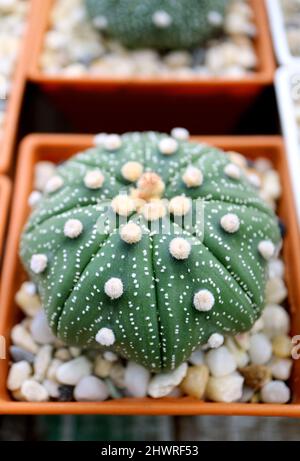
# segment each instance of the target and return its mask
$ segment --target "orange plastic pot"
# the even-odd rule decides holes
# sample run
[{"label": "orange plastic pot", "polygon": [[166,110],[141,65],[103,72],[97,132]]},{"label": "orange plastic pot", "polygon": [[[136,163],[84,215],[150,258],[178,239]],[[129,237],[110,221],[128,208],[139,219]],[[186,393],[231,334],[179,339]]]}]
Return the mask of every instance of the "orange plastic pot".
[{"label": "orange plastic pot", "polygon": [[[6,388],[6,380],[8,371],[9,357],[5,360],[0,360],[0,413],[8,414],[85,414],[186,415],[199,415],[206,414],[229,415],[294,416],[300,416],[300,361],[295,362],[291,384],[293,395],[293,403],[286,405],[258,404],[226,404],[203,402],[188,398],[141,399],[129,398],[98,403],[82,403],[78,402],[62,403],[58,402],[34,403],[16,402],[12,401]],[[14,295],[21,283],[26,277],[22,270],[18,256],[18,248],[21,229],[28,215],[27,198],[32,188],[34,165],[41,160],[49,160],[57,163],[67,159],[73,154],[92,145],[92,136],[70,135],[33,135],[26,138],[21,145],[18,165],[13,207],[3,274],[3,282],[6,288],[0,298],[0,335],[5,336],[8,347],[11,328],[19,319],[20,313],[14,302]],[[252,159],[263,157],[271,159],[280,175],[283,187],[283,193],[279,206],[279,214],[287,226],[287,233],[284,244],[284,259],[287,267],[286,280],[289,291],[288,301],[292,319],[292,334],[300,333],[300,242],[288,170],[282,140],[278,137],[200,137],[196,140],[204,141],[228,150],[235,149]]]},{"label": "orange plastic pot", "polygon": [[[132,126],[139,130],[144,130],[150,126],[154,129],[169,130],[174,126],[186,126],[191,132],[200,133],[228,133],[234,129],[243,113],[249,109],[262,90],[273,83],[275,64],[265,6],[263,0],[249,0],[253,8],[258,33],[255,44],[259,65],[257,71],[251,75],[240,79],[234,78],[213,78],[182,80],[170,78],[106,77],[97,76],[71,77],[56,75],[50,76],[40,71],[39,62],[44,43],[44,36],[48,26],[53,0],[33,0],[35,4],[35,14],[32,18],[32,28],[34,32],[31,40],[28,73],[29,79],[39,85],[51,98],[55,105],[63,112],[74,127],[81,132],[95,132],[100,125],[103,130],[120,132],[130,130]],[[215,117],[215,113],[226,113],[226,117]],[[143,117],[139,116],[143,110]]]},{"label": "orange plastic pot", "polygon": [[1,139],[0,152],[0,173],[7,173],[11,165],[16,139],[18,124],[26,81],[26,69],[28,61],[27,50],[30,40],[30,30],[31,16],[33,12],[33,6],[30,2],[29,12],[26,21],[27,21],[26,32],[21,40],[16,67],[14,71],[11,89],[6,110],[3,135]]},{"label": "orange plastic pot", "polygon": [[0,176],[0,262],[1,264],[1,259],[3,247],[4,238],[6,229],[7,220],[9,209],[9,205],[11,188],[11,184],[8,178],[4,176]]}]

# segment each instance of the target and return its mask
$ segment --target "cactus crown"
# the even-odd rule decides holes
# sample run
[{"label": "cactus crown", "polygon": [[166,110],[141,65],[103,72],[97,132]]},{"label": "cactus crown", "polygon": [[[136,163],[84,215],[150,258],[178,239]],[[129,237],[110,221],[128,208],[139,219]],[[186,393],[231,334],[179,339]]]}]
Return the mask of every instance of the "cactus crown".
[{"label": "cactus crown", "polygon": [[225,334],[234,334],[249,330],[260,314],[264,301],[265,275],[268,259],[272,257],[281,239],[276,217],[250,184],[242,168],[232,163],[229,156],[217,149],[188,141],[186,129],[174,129],[171,137],[154,132],[117,135],[98,135],[95,139],[97,146],[76,155],[57,168],[57,175],[47,183],[45,195],[28,220],[21,241],[21,256],[26,269],[37,284],[53,331],[67,344],[80,346],[109,348],[155,372],[171,370],[187,359],[193,350],[201,344],[212,343]]},{"label": "cactus crown", "polygon": [[152,48],[160,50],[175,49],[184,49],[196,46],[200,46],[206,41],[216,35],[222,29],[223,17],[228,0],[100,0],[85,0],[88,13],[94,24],[101,32],[112,38],[119,40],[122,44],[130,48]]}]

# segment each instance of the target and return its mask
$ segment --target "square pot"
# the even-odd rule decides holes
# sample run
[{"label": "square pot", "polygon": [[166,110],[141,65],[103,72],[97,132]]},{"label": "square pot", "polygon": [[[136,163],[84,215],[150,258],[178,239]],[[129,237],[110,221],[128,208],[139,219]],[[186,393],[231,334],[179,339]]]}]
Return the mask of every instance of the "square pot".
[{"label": "square pot", "polygon": [[[29,79],[41,87],[54,103],[65,115],[78,132],[95,132],[101,124],[103,131],[116,132],[128,131],[132,125],[139,130],[145,130],[150,126],[154,129],[163,129],[168,131],[174,126],[185,126],[192,132],[199,132],[199,120],[201,120],[201,133],[224,133],[232,132],[244,112],[250,108],[264,88],[272,85],[275,66],[271,40],[264,3],[260,0],[250,0],[255,16],[255,21],[258,33],[255,42],[256,53],[259,61],[259,68],[252,74],[243,78],[226,78],[220,77],[182,80],[173,78],[133,77],[112,77],[90,76],[72,77],[57,75],[47,75],[40,70],[39,62],[53,0],[34,0],[36,13],[32,19],[33,34],[30,49],[28,72]],[[215,113],[223,113],[226,109],[226,117],[215,117]],[[143,118],[139,115],[143,109]]]},{"label": "square pot", "polygon": [[[227,404],[203,402],[186,397],[182,398],[144,399],[127,398],[96,403],[63,402],[29,403],[12,401],[6,388],[6,381],[9,362],[8,358],[0,361],[0,413],[11,414],[69,414],[170,415],[200,415],[204,414],[231,415],[292,416],[300,416],[300,361],[295,362],[291,384],[293,399],[291,404],[284,405],[262,404]],[[0,334],[5,337],[8,347],[11,328],[20,316],[20,312],[14,303],[14,296],[25,276],[18,255],[19,240],[21,231],[28,214],[27,198],[31,190],[35,163],[42,160],[47,160],[57,163],[65,160],[75,153],[92,146],[92,137],[85,135],[31,135],[24,140],[20,149],[12,215],[4,267],[3,279],[6,289],[1,295]],[[283,253],[287,267],[286,280],[289,292],[288,299],[292,322],[292,335],[300,333],[300,241],[293,198],[283,144],[281,137],[197,137],[196,140],[214,145],[224,149],[238,151],[252,159],[265,157],[270,159],[279,173],[283,187],[283,194],[278,208],[280,216],[287,225],[287,234],[285,238]]]},{"label": "square pot", "polygon": [[0,154],[0,173],[7,173],[11,166],[14,150],[17,133],[18,124],[26,82],[26,67],[28,62],[27,49],[30,39],[30,24],[33,11],[33,5],[31,0],[27,0],[29,5],[26,21],[25,32],[20,40],[18,56],[11,84],[11,88],[6,109],[3,135],[1,139]]}]

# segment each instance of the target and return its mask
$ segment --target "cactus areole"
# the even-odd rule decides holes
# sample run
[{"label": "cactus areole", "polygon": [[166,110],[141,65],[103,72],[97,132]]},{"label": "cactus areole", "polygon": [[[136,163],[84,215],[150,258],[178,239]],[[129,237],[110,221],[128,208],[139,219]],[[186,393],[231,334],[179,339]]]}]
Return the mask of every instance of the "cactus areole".
[{"label": "cactus areole", "polygon": [[173,136],[151,132],[116,135],[96,135],[94,147],[76,155],[58,167],[55,176],[27,222],[21,241],[21,258],[33,281],[37,284],[51,327],[56,335],[69,345],[85,347],[109,349],[156,372],[173,370],[186,360],[199,345],[208,344],[215,348],[222,344],[224,335],[233,335],[250,329],[260,314],[264,304],[265,283],[268,260],[275,254],[281,239],[276,217],[248,180],[245,169],[232,163],[234,157],[212,147],[187,140],[185,136],[175,137],[181,130],[172,130]]},{"label": "cactus areole", "polygon": [[85,0],[88,14],[96,28],[100,30],[104,35],[117,40],[129,48],[153,48],[159,50],[184,49],[202,45],[209,39],[217,35],[222,29],[225,9],[229,0],[109,0]]}]

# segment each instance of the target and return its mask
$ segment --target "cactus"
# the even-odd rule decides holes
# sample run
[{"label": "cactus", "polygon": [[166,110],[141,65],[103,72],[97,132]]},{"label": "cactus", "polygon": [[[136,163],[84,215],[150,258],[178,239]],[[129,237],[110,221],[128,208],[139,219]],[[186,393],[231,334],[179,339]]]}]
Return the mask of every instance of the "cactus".
[{"label": "cactus", "polygon": [[96,146],[71,158],[57,168],[57,174],[47,182],[44,196],[29,218],[22,235],[20,253],[25,267],[38,287],[51,327],[56,335],[69,345],[106,348],[143,365],[153,372],[172,370],[188,358],[193,350],[203,343],[216,348],[222,341],[223,335],[234,334],[249,330],[260,315],[263,306],[267,263],[280,243],[281,237],[276,217],[248,180],[243,169],[230,161],[230,157],[220,150],[188,140],[186,129],[174,129],[171,136],[152,132],[118,135],[98,135],[95,139]]},{"label": "cactus", "polygon": [[152,48],[160,50],[184,49],[203,45],[205,41],[213,37],[222,30],[223,17],[228,0],[99,0],[85,0],[88,14],[96,28],[108,36],[119,41],[128,48]]}]

